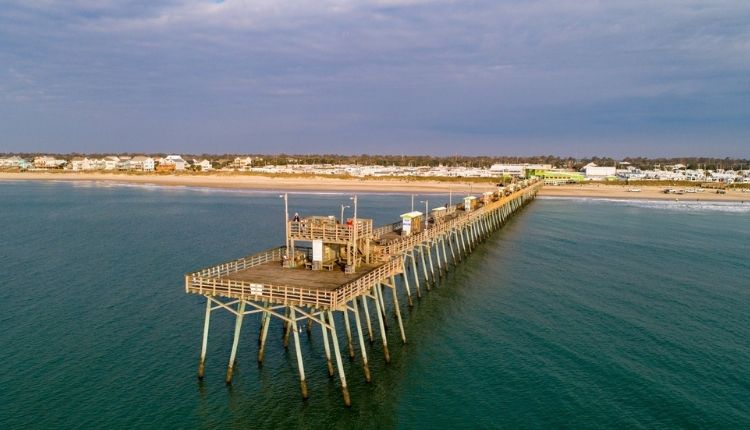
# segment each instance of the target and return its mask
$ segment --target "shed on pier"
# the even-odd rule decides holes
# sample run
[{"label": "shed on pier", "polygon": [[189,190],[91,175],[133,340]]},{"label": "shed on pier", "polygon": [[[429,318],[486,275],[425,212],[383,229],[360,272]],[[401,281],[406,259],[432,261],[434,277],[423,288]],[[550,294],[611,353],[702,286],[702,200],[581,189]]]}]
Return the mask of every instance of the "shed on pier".
[{"label": "shed on pier", "polygon": [[402,222],[402,226],[401,235],[406,236],[419,233],[423,230],[424,222],[423,213],[418,211],[413,211],[401,215]]},{"label": "shed on pier", "polygon": [[474,196],[468,196],[464,198],[464,210],[468,212],[473,211],[471,210],[476,210],[478,206],[478,199]]}]

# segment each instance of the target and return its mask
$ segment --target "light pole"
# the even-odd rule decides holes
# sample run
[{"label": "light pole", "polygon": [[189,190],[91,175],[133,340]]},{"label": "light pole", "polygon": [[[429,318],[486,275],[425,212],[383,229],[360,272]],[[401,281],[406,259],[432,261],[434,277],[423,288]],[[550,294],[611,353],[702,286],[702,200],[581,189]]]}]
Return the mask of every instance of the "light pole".
[{"label": "light pole", "polygon": [[414,199],[415,195],[413,193],[411,196],[411,210],[413,213],[414,209]]},{"label": "light pole", "polygon": [[452,206],[452,183],[449,187],[449,206]]},{"label": "light pole", "polygon": [[429,228],[428,227],[428,221],[429,213],[428,204],[428,200],[423,200],[425,201],[420,201],[420,203],[424,203],[425,205],[425,229]]},{"label": "light pole", "polygon": [[344,220],[343,222],[344,216],[344,212],[345,208],[350,208],[350,206],[342,204],[341,205],[341,209],[340,224],[344,224]]},{"label": "light pole", "polygon": [[352,260],[351,264],[352,268],[352,274],[355,270],[356,266],[357,242],[358,221],[357,220],[357,210],[358,202],[356,194],[352,197],[350,197],[350,200],[353,200],[354,209],[353,220],[353,245]]},{"label": "light pole", "polygon": [[285,214],[284,216],[285,232],[285,249],[286,263],[288,266],[290,257],[289,236],[289,225],[288,202],[288,193],[283,194],[278,197],[284,199]]}]

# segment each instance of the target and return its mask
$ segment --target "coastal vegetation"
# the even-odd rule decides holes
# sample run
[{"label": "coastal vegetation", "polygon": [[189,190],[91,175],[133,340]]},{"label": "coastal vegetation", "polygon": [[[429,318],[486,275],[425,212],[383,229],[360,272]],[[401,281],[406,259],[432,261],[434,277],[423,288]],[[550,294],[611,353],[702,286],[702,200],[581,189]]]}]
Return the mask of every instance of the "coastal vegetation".
[{"label": "coastal vegetation", "polygon": [[[580,157],[546,155],[524,156],[471,156],[463,155],[441,156],[419,155],[387,155],[365,154],[351,155],[333,154],[205,154],[183,154],[184,159],[208,159],[215,169],[230,166],[236,157],[252,157],[256,166],[307,164],[350,164],[384,166],[409,166],[488,167],[494,164],[550,164],[557,167],[577,170],[592,162],[600,166],[613,166],[617,164],[627,163],[640,169],[653,169],[668,165],[682,164],[689,169],[750,169],[750,159],[729,157],[722,158],[714,157],[626,157],[618,159],[598,156]],[[61,154],[39,153],[0,153],[0,157],[18,156],[28,159],[44,155],[50,155],[69,161],[75,157],[101,158],[108,155],[127,156],[136,156],[144,153],[67,153]],[[166,156],[166,153],[149,153],[145,155],[156,158]]]}]

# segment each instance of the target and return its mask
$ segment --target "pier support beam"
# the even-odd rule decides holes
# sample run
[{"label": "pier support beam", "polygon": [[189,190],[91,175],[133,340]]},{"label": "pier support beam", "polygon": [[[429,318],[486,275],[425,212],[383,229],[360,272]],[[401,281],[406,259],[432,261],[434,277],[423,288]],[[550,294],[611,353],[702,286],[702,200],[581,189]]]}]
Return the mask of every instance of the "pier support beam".
[{"label": "pier support beam", "polygon": [[[413,303],[410,288],[407,277],[407,259],[406,255],[402,255],[402,270],[401,274],[403,279],[404,285],[405,290],[407,294],[407,301],[409,307],[413,307]],[[395,282],[394,285],[395,288]]]},{"label": "pier support beam", "polygon": [[[264,310],[263,314],[261,327],[260,334],[259,343],[258,358],[257,356],[258,363],[262,363],[264,359],[265,348],[271,317],[270,312]],[[267,302],[263,305],[267,310],[269,306]]]},{"label": "pier support beam", "polygon": [[416,290],[418,299],[419,298],[421,298],[421,294],[419,282],[419,277],[417,272],[417,268],[415,256],[414,253],[416,252],[412,249],[410,253],[411,260],[412,264],[412,271],[415,283]]},{"label": "pier support beam", "polygon": [[430,290],[430,282],[431,282],[428,274],[425,256],[424,247],[420,245],[419,250],[424,276],[425,284],[428,291]]},{"label": "pier support beam", "polygon": [[435,280],[435,274],[433,260],[432,258],[431,245],[426,245],[428,258],[430,267],[430,271],[433,282],[434,284]]},{"label": "pier support beam", "polygon": [[399,327],[402,340],[402,343],[406,344],[406,338],[398,300],[398,296],[395,283],[395,280],[393,276],[391,276],[391,282],[393,286],[391,290],[392,292],[393,305]]},{"label": "pier support beam", "polygon": [[348,351],[350,359],[354,359],[355,355],[353,346],[352,341],[352,335],[351,330],[347,308],[343,312],[344,317],[345,331],[347,337]]},{"label": "pier support beam", "polygon": [[329,377],[333,377],[334,373],[331,357],[331,353],[330,348],[328,337],[328,330],[325,324],[326,317],[326,313],[321,313],[321,319],[323,323],[321,326],[324,344],[324,350],[327,363],[327,368]]},{"label": "pier support beam", "polygon": [[331,335],[337,366],[341,384],[342,395],[344,400],[344,404],[349,408],[351,405],[351,401],[347,385],[345,373],[339,347],[333,314],[331,310],[327,311],[328,317],[328,321],[330,325]]},{"label": "pier support beam", "polygon": [[448,242],[451,253],[452,258],[454,263],[454,267],[457,266],[458,262],[454,248],[453,240],[454,236],[454,232],[451,232],[448,237]]},{"label": "pier support beam", "polygon": [[[387,339],[383,317],[380,307],[380,301],[375,296],[376,312],[378,317],[378,321],[382,339],[384,356],[386,363],[390,363],[390,355],[388,349],[387,343]],[[379,285],[374,285],[372,288],[374,295],[378,295],[377,294],[376,290],[380,288]]]},{"label": "pier support beam", "polygon": [[303,399],[308,399],[308,390],[306,382],[304,366],[302,356],[300,343],[299,336],[299,330],[297,322],[294,308],[292,306],[290,313],[290,317],[292,321],[292,327],[293,335],[295,346],[295,350],[297,361],[300,380],[300,386],[301,392]]},{"label": "pier support beam", "polygon": [[211,299],[207,297],[206,300],[206,306],[203,335],[202,342],[201,352],[198,371],[198,378],[203,380],[205,372],[205,361],[207,350],[207,344],[209,332],[210,319],[211,309]]},{"label": "pier support beam", "polygon": [[365,378],[366,382],[371,383],[371,377],[369,369],[367,356],[366,347],[364,339],[360,316],[355,297],[353,300],[353,305],[352,307],[355,318],[355,323],[356,325],[359,343],[362,359]]},{"label": "pier support beam", "polygon": [[439,245],[438,241],[432,241],[431,246],[430,244],[431,249],[434,246],[436,253],[436,257],[438,269],[438,273],[440,277],[443,277],[443,269],[442,265],[440,252]]},{"label": "pier support beam", "polygon": [[232,382],[234,363],[235,364],[237,348],[240,336],[241,328],[244,316],[245,304],[244,300],[240,300],[238,307],[235,326],[233,342],[225,381],[228,385]]},{"label": "pier support beam", "polygon": [[367,326],[369,340],[371,344],[374,343],[374,339],[371,320],[369,312],[369,306],[367,302],[367,295],[361,295],[361,301],[363,309],[364,309]]},{"label": "pier support beam", "polygon": [[[408,277],[406,272],[405,271],[401,273],[402,277],[402,279],[408,294],[409,288],[409,282]],[[410,293],[408,296],[408,306],[413,308],[413,304]]]},{"label": "pier support beam", "polygon": [[442,248],[445,267],[446,274],[447,273],[449,269],[448,270],[449,264],[446,249],[445,243],[446,241],[446,235],[442,236],[441,235],[440,244]]}]

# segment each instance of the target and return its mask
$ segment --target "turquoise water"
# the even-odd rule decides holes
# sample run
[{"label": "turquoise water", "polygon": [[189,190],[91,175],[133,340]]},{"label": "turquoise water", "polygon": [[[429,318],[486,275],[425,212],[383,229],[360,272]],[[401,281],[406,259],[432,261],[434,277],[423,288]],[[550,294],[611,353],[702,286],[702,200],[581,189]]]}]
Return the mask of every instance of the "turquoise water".
[{"label": "turquoise water", "polygon": [[[430,293],[408,310],[404,307],[408,345],[400,345],[393,327],[390,332],[392,364],[385,366],[377,343],[370,351],[374,384],[365,384],[359,360],[346,364],[353,407],[343,408],[337,381],[328,380],[319,331],[303,343],[311,399],[300,401],[294,357],[280,344],[281,324],[275,320],[264,367],[256,365],[258,318],[246,320],[233,387],[223,384],[233,322],[228,314],[214,313],[204,383],[195,380],[205,302],[183,292],[183,273],[280,244],[283,207],[277,193],[227,192],[191,189],[60,183],[0,182],[0,428],[381,428],[746,428],[750,427],[750,205],[538,199],[481,246]],[[360,214],[373,215],[379,225],[410,209],[409,195],[360,195]],[[338,215],[348,196],[335,194],[291,195],[292,211]]]}]

